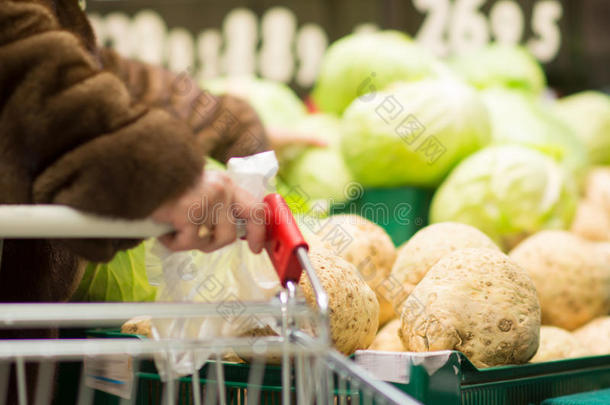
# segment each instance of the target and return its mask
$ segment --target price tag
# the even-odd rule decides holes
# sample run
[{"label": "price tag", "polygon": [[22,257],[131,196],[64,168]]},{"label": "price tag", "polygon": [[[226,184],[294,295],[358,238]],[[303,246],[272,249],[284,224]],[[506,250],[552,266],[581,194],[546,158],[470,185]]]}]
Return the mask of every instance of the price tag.
[{"label": "price tag", "polygon": [[107,356],[86,357],[84,363],[85,382],[86,386],[126,399],[131,399],[133,382],[133,362],[131,357],[127,355],[105,355]]},{"label": "price tag", "polygon": [[[255,75],[292,85],[306,91],[315,83],[325,51],[333,41],[352,32],[370,32],[390,27],[409,33],[428,51],[440,57],[450,57],[475,50],[491,42],[524,46],[542,63],[549,65],[553,76],[566,69],[565,56],[570,49],[562,46],[564,35],[569,35],[573,41],[581,41],[580,27],[587,25],[578,13],[568,13],[568,0],[413,0],[393,3],[391,18],[382,17],[382,12],[371,14],[371,10],[382,9],[383,2],[372,6],[363,1],[345,11],[346,19],[336,19],[337,12],[324,6],[309,9],[302,0],[293,0],[279,6],[248,9],[236,1],[223,2],[211,8],[210,12],[201,12],[184,3],[180,18],[176,17],[176,5],[158,1],[153,7],[140,10],[133,14],[132,8],[115,4],[89,4],[89,16],[101,45],[111,45],[124,56],[166,66],[178,73],[185,72],[202,80],[223,76],[246,76]],[[168,25],[163,18],[172,15],[172,29],[168,31]],[[572,72],[565,71],[565,81],[573,76]],[[586,49],[594,49],[583,43]]]},{"label": "price tag", "polygon": [[[411,365],[422,365],[430,377],[449,362],[453,352],[448,350],[421,353],[409,352],[391,352],[367,350],[358,350],[355,354],[355,362],[376,378],[383,381],[407,384],[410,382],[410,377]],[[454,365],[453,370],[457,376],[459,371]]]}]

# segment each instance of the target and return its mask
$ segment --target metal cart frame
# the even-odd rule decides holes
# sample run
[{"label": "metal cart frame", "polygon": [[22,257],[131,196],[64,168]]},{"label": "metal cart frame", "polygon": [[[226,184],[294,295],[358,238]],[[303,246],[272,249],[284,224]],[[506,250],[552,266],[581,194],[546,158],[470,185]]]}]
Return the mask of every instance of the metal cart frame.
[{"label": "metal cart frame", "polygon": [[[326,332],[313,337],[294,328],[295,320],[320,321],[320,314],[293,300],[295,288],[289,288],[280,295],[280,303],[247,303],[245,314],[273,316],[281,323],[283,335],[262,338],[255,344],[248,338],[242,337],[202,340],[164,339],[159,340],[109,339],[0,340],[0,405],[5,402],[8,382],[9,363],[15,364],[19,405],[28,404],[25,367],[26,361],[34,361],[40,364],[36,386],[36,404],[48,404],[52,400],[53,364],[59,361],[114,355],[130,356],[136,364],[143,359],[161,355],[169,360],[172,353],[206,350],[219,360],[229,348],[252,358],[247,385],[247,404],[258,404],[266,358],[271,355],[281,356],[281,403],[318,404],[414,404],[418,403],[391,385],[377,380],[352,362],[331,348]],[[150,316],[154,318],[195,318],[219,316],[216,305],[204,303],[147,303],[45,304],[0,304],[0,328],[97,327],[113,326],[135,316]],[[2,256],[2,239],[39,238],[147,238],[162,235],[171,229],[148,221],[131,221],[111,220],[81,213],[64,206],[0,206],[0,261]],[[189,403],[197,405],[203,403],[226,404],[224,369],[221,361],[215,361],[215,367],[207,367],[215,372],[207,380],[207,390],[202,390],[199,373],[195,371],[191,379],[193,396]],[[178,376],[170,376],[163,384],[162,404],[177,404],[175,383]],[[84,372],[79,385],[78,404],[90,404],[93,397],[93,390],[87,386]],[[316,280],[312,280],[318,302],[322,304],[323,316],[325,294]],[[132,403],[127,399],[122,399],[121,404]]]}]

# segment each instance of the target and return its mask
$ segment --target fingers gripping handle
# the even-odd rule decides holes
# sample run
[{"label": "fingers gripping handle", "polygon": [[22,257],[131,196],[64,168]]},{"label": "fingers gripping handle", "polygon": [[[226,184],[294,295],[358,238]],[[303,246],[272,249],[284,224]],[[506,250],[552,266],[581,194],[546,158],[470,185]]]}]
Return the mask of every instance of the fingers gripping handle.
[{"label": "fingers gripping handle", "polygon": [[308,246],[300,231],[290,210],[283,198],[278,194],[269,194],[264,199],[266,206],[266,237],[265,248],[278,274],[281,284],[285,287],[288,282],[298,283],[302,272],[302,267],[296,253],[299,248],[303,248],[307,250]]}]

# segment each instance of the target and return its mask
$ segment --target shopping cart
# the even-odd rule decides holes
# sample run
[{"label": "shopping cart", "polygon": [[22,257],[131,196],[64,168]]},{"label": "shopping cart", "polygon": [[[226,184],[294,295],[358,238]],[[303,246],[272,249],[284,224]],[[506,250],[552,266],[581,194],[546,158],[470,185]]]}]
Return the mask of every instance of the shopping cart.
[{"label": "shopping cart", "polygon": [[[38,340],[0,340],[0,405],[6,402],[11,372],[15,376],[18,404],[50,404],[54,395],[54,373],[58,363],[78,361],[84,364],[78,382],[77,404],[249,404],[414,404],[418,403],[393,386],[377,380],[350,360],[332,349],[330,345],[326,295],[309,262],[306,247],[285,202],[275,194],[265,198],[269,208],[267,249],[285,288],[276,300],[265,303],[245,303],[239,316],[273,317],[282,332],[275,336],[248,336],[217,339],[138,339],[133,337]],[[97,304],[0,304],[0,328],[96,328],[113,327],[128,319],[138,316],[149,316],[155,319],[180,319],[224,317],[215,303],[101,303]],[[32,238],[148,238],[167,233],[170,229],[148,221],[117,221],[87,215],[62,206],[0,206],[0,259],[3,239]],[[151,359],[166,359],[168,371],[176,355],[206,353],[210,359],[201,370],[194,370],[190,378],[169,374],[162,382],[152,366]],[[305,269],[314,290],[319,310],[314,311],[297,298],[296,285],[301,273]],[[249,360],[248,364],[229,363],[221,360],[229,351]],[[35,382],[25,376],[27,363],[39,364]],[[308,325],[316,334],[302,332],[298,325]],[[113,394],[100,397],[100,389]],[[268,364],[279,360],[279,365]]]}]

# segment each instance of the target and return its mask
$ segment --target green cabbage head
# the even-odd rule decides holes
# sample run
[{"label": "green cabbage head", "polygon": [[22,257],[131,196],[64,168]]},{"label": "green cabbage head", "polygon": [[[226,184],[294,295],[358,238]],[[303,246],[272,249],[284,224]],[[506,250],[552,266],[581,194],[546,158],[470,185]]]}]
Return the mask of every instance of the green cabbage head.
[{"label": "green cabbage head", "polygon": [[209,157],[206,157],[205,169],[207,170],[226,171],[226,165],[208,156]]},{"label": "green cabbage head", "polygon": [[301,132],[314,134],[321,137],[328,143],[328,147],[314,147],[308,148],[293,160],[287,163],[283,178],[289,186],[300,188],[312,202],[316,200],[331,200],[335,202],[347,200],[346,189],[353,179],[340,151],[340,145],[343,128],[341,121],[335,117],[323,114],[316,114],[308,117],[297,124],[294,129]]},{"label": "green cabbage head", "polygon": [[564,229],[569,226],[575,210],[578,196],[574,182],[570,174],[549,157],[533,149],[515,145],[487,147],[472,155],[459,164],[439,188],[433,198],[430,213],[430,223],[450,221],[465,223],[478,228],[489,236],[505,249],[509,249],[526,236],[543,229]]},{"label": "green cabbage head", "polygon": [[610,164],[610,96],[600,92],[592,91],[585,91],[561,99],[555,104],[554,109],[557,115],[564,123],[572,128],[575,134],[580,137],[587,147],[589,158],[592,164],[597,164],[606,165]]},{"label": "green cabbage head", "polygon": [[431,74],[433,62],[433,58],[427,54],[406,35],[396,31],[382,31],[371,33],[357,33],[343,37],[330,46],[323,58],[318,78],[312,93],[313,100],[318,108],[324,112],[341,115],[347,106],[355,99],[363,94],[381,90],[391,83],[398,81],[409,81],[421,79]]},{"label": "green cabbage head", "polygon": [[214,94],[230,94],[244,99],[250,103],[260,117],[264,125],[270,127],[279,127],[284,128],[292,125],[299,120],[305,117],[306,113],[306,108],[304,104],[294,92],[289,87],[282,83],[274,81],[252,77],[233,77],[229,78],[219,78],[201,82],[202,87]]},{"label": "green cabbage head", "polygon": [[496,144],[518,144],[534,148],[552,157],[578,176],[583,173],[588,164],[587,150],[584,144],[572,130],[555,116],[551,110],[540,102],[534,97],[530,97],[523,93],[499,88],[494,88],[481,91],[483,100],[488,109],[491,122],[492,134],[492,142]]},{"label": "green cabbage head", "polygon": [[451,60],[451,66],[470,83],[480,89],[499,86],[512,89],[519,90],[538,95],[546,88],[546,80],[544,72],[539,62],[525,48],[515,45],[507,45],[494,43],[485,47],[461,55]]},{"label": "green cabbage head", "polygon": [[118,252],[114,258],[108,263],[97,264],[93,263],[88,264],[81,282],[72,297],[71,301],[90,302],[129,302],[154,301],[157,291],[156,287],[150,285],[147,275],[145,261],[145,251],[144,242],[134,248],[126,251]]},{"label": "green cabbage head", "polygon": [[487,144],[489,140],[490,132],[487,112],[477,92],[469,86],[459,81],[445,78],[441,79],[428,79],[411,83],[398,83],[381,92],[368,94],[355,100],[344,113],[345,130],[342,140],[342,151],[346,162],[356,181],[367,187],[422,186],[436,186],[460,160]]}]

